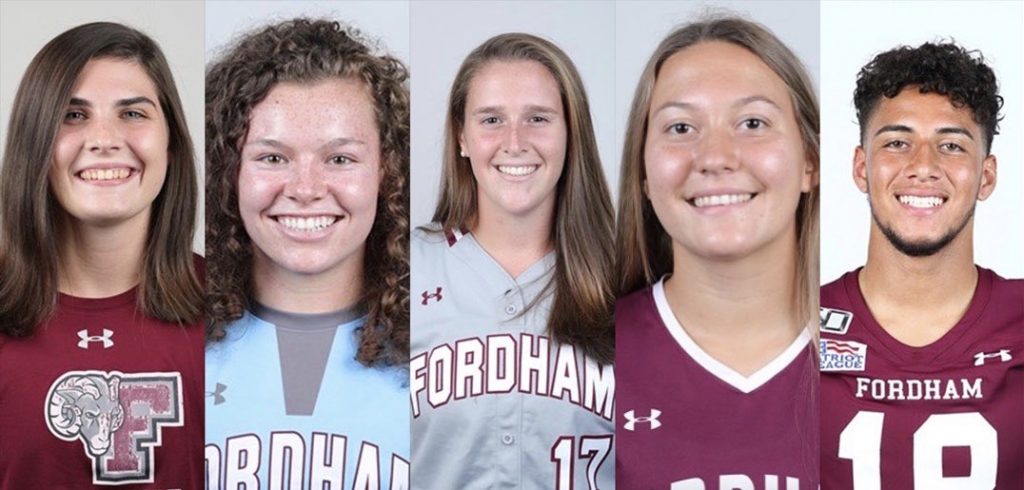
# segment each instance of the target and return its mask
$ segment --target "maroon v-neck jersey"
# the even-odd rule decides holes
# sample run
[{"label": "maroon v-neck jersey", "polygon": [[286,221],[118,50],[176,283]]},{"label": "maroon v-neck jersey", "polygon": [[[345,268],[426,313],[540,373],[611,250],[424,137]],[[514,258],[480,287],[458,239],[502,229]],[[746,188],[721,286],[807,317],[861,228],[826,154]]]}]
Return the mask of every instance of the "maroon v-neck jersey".
[{"label": "maroon v-neck jersey", "polygon": [[917,490],[974,489],[1024,490],[1024,280],[1005,280],[989,270],[979,268],[978,281],[972,301],[960,321],[940,339],[924,347],[909,347],[889,335],[872,316],[859,289],[858,271],[850,272],[821,289],[822,489]]},{"label": "maroon v-neck jersey", "polygon": [[50,490],[83,489],[112,485],[119,489],[200,489],[203,481],[203,362],[204,329],[201,324],[183,325],[165,323],[144,316],[136,307],[136,289],[110,298],[88,299],[60,295],[55,314],[29,338],[0,337],[0,490],[45,489]]},{"label": "maroon v-neck jersey", "polygon": [[617,378],[617,487],[621,490],[816,490],[818,486],[818,371],[810,348],[811,336],[805,332],[774,360],[751,376],[742,376],[708,355],[689,337],[670,310],[660,283],[622,298],[616,304]]}]

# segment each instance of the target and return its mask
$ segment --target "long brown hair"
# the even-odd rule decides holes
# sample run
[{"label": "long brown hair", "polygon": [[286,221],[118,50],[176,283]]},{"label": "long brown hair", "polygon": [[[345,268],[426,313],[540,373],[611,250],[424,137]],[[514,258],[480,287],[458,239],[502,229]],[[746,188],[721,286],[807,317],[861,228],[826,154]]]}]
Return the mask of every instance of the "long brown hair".
[{"label": "long brown hair", "polygon": [[556,188],[557,198],[553,235],[556,257],[555,272],[544,294],[555,294],[547,327],[550,335],[559,341],[581,347],[589,355],[602,362],[611,362],[614,351],[614,328],[612,311],[615,295],[612,277],[612,260],[613,208],[603,174],[584,86],[575,66],[566,54],[554,44],[536,36],[520,33],[509,33],[493,37],[472,51],[463,62],[455,77],[450,93],[445,130],[441,195],[432,220],[449,229],[469,227],[477,217],[477,186],[468,157],[460,157],[458,139],[464,127],[466,103],[470,85],[475,74],[489,62],[508,60],[529,60],[538,62],[547,68],[558,83],[568,128],[566,163]]},{"label": "long brown hair", "polygon": [[97,22],[75,27],[54,38],[35,56],[24,74],[15,99],[9,123],[0,181],[0,331],[12,336],[29,336],[55,309],[58,293],[58,237],[54,225],[63,210],[50,193],[48,173],[54,159],[53,148],[64,113],[80,71],[91,59],[112,58],[136,62],[144,69],[156,87],[169,130],[169,158],[166,181],[153,203],[137,298],[139,309],[147,316],[169,322],[188,324],[198,322],[202,313],[202,293],[191,252],[198,192],[193,148],[179,96],[168,64],[158,45],[150,38],[137,30],[117,23]]},{"label": "long brown hair", "polygon": [[[819,166],[819,109],[813,86],[804,67],[795,54],[764,27],[754,22],[732,17],[724,17],[689,24],[670,33],[658,46],[646,65],[636,89],[630,112],[623,150],[618,230],[616,244],[619,285],[623,294],[651,285],[663,275],[673,270],[671,239],[661,225],[643,191],[643,183],[646,178],[644,164],[645,138],[653,89],[662,64],[673,54],[701,42],[720,41],[735,44],[755,54],[785,82],[794,106],[805,153],[816,174]],[[795,306],[803,325],[809,323],[818,308],[818,242],[819,190],[814,183],[810,191],[802,194],[796,212],[798,249]]]},{"label": "long brown hair", "polygon": [[368,318],[361,330],[357,358],[364,365],[407,363],[409,346],[409,279],[408,220],[409,117],[408,72],[403,63],[390,55],[375,54],[358,30],[331,20],[299,19],[268,26],[244,36],[207,70],[206,95],[207,204],[208,314],[208,340],[222,340],[230,323],[240,318],[251,303],[253,245],[240,218],[238,202],[238,181],[241,158],[240,146],[247,134],[251,112],[279,82],[312,82],[333,78],[358,80],[364,82],[373,98],[381,145],[382,176],[374,224],[365,244],[363,304],[368,308]]}]

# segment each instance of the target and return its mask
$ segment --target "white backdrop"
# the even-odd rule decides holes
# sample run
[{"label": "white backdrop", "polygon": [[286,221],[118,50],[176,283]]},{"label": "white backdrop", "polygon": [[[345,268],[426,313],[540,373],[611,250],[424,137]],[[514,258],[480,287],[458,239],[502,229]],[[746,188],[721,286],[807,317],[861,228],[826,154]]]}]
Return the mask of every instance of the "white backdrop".
[{"label": "white backdrop", "polygon": [[1005,277],[1024,277],[1024,161],[1022,157],[1022,97],[1024,93],[1020,68],[1024,59],[1024,40],[1021,33],[1024,20],[1024,5],[1020,2],[824,2],[821,8],[822,152],[821,278],[823,285],[866,262],[870,212],[866,198],[856,187],[852,179],[852,157],[859,140],[859,132],[852,100],[858,70],[877,54],[901,45],[916,46],[927,41],[952,39],[966,48],[980,50],[996,73],[1005,102],[1000,134],[995,137],[991,151],[998,157],[998,177],[996,189],[989,199],[978,204],[975,219],[975,259],[978,264],[993,269]]}]

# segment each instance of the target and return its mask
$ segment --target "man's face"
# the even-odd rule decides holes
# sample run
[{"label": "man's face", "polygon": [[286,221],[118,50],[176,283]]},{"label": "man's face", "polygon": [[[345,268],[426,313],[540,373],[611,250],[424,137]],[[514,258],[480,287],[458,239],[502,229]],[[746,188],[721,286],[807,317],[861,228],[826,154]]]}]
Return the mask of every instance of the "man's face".
[{"label": "man's face", "polygon": [[868,194],[874,223],[896,249],[909,256],[931,256],[962,235],[964,240],[971,240],[974,207],[977,201],[986,199],[994,189],[996,181],[996,158],[987,154],[982,128],[973,120],[970,108],[954,106],[948,97],[934,93],[920,94],[918,86],[908,86],[894,98],[882,98],[869,120],[863,136],[863,143],[855,152],[853,170],[854,180],[861,191]]}]

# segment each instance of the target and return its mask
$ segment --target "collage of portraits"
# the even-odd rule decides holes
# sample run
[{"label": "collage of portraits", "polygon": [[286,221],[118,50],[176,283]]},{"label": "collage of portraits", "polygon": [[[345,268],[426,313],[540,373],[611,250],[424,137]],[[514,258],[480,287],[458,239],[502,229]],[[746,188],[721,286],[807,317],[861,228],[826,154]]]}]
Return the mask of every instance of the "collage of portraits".
[{"label": "collage of portraits", "polygon": [[1,0],[0,10],[0,490],[1024,490],[1024,1],[683,0],[441,1]]}]

